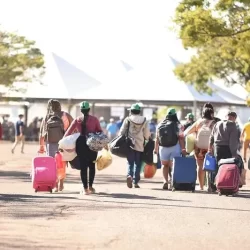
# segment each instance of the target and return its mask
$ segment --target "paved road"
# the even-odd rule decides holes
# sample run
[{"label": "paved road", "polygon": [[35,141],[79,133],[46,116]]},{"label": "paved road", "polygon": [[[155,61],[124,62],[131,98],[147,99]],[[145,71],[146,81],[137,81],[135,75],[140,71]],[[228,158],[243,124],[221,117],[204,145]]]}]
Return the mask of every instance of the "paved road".
[{"label": "paved road", "polygon": [[10,144],[3,142],[0,146],[1,157],[0,165],[0,249],[75,249],[88,250],[97,249],[136,250],[140,249],[149,250],[167,249],[212,250],[250,249],[250,186],[246,186],[241,192],[239,197],[221,197],[203,192],[190,193],[186,192],[173,192],[161,190],[162,184],[161,171],[151,180],[141,179],[141,189],[127,189],[125,182],[126,165],[124,161],[116,158],[112,166],[107,169],[97,173],[95,186],[98,194],[89,196],[80,196],[79,191],[81,187],[80,183],[79,172],[69,169],[64,192],[56,194],[36,193],[32,190],[29,174],[32,158],[35,154],[37,148],[33,145],[27,145],[25,149],[25,155],[21,155],[17,150],[14,156],[10,154]]}]

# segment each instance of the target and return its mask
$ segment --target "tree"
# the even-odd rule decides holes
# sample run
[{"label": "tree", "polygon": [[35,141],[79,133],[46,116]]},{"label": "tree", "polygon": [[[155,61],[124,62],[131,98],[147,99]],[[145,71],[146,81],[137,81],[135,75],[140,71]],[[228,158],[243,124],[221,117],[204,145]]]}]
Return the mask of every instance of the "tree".
[{"label": "tree", "polygon": [[188,63],[178,65],[175,70],[175,74],[182,80],[189,84],[193,84],[198,91],[212,92],[207,85],[208,82],[216,78],[224,79],[228,85],[239,83],[246,87],[250,82],[250,0],[182,0],[177,7],[174,22],[177,25],[179,34],[185,49],[192,48],[196,49],[196,53]]},{"label": "tree", "polygon": [[35,47],[35,42],[27,39],[24,36],[20,36],[16,34],[7,32],[0,29],[0,85],[11,86],[14,82],[19,81],[30,81],[38,79],[43,74],[44,70],[44,62],[43,55],[39,49]]}]

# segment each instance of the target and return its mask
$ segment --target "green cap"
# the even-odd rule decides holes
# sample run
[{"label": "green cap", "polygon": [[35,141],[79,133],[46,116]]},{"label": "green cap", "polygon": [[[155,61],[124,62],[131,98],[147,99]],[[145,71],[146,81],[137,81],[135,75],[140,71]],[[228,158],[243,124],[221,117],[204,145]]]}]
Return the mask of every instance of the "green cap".
[{"label": "green cap", "polygon": [[176,110],[173,108],[169,108],[167,111],[167,115],[175,115],[176,114]]},{"label": "green cap", "polygon": [[83,110],[89,109],[90,107],[89,103],[87,101],[83,101],[80,105],[80,109]]},{"label": "green cap", "polygon": [[186,118],[193,119],[194,119],[194,115],[192,113],[188,113],[185,118],[188,119]]},{"label": "green cap", "polygon": [[132,104],[130,108],[127,110],[135,110],[140,111],[141,109],[140,105],[137,103],[133,104]]}]

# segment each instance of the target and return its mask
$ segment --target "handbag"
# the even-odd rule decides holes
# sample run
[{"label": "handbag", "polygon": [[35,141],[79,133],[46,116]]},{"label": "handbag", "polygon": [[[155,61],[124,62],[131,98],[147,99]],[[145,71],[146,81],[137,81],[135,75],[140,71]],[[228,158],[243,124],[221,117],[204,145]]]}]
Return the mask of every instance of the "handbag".
[{"label": "handbag", "polygon": [[131,148],[133,147],[133,143],[131,139],[128,135],[129,131],[130,123],[128,120],[128,127],[125,135],[120,135],[115,138],[109,143],[109,147],[110,151],[112,154],[122,158],[126,158],[129,152],[131,146]]},{"label": "handbag", "polygon": [[143,154],[142,155],[142,161],[143,161],[148,164],[153,164],[153,153],[155,145],[155,142],[151,139],[149,139],[149,140],[146,145],[145,145]]}]

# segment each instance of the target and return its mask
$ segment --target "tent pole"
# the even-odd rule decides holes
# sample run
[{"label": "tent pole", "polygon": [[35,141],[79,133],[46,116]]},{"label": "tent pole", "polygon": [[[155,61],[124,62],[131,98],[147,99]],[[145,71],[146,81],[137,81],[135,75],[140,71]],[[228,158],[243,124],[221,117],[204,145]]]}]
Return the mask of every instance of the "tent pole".
[{"label": "tent pole", "polygon": [[196,121],[197,113],[197,101],[194,101],[193,104],[193,110],[194,118]]}]

